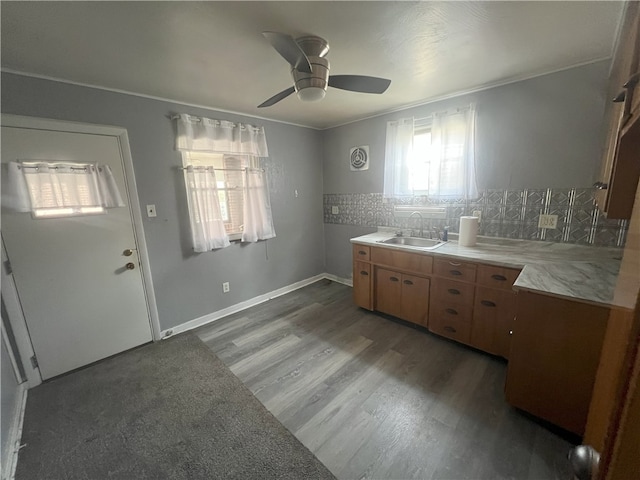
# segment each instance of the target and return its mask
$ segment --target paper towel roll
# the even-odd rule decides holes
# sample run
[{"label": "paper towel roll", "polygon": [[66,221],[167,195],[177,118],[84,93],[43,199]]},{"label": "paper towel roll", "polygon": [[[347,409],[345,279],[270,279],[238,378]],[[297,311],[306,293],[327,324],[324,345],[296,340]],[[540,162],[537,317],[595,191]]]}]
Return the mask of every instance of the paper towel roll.
[{"label": "paper towel roll", "polygon": [[477,234],[478,230],[478,224],[479,218],[471,216],[462,216],[460,219],[459,242],[459,245],[464,246],[474,246],[476,243]]}]

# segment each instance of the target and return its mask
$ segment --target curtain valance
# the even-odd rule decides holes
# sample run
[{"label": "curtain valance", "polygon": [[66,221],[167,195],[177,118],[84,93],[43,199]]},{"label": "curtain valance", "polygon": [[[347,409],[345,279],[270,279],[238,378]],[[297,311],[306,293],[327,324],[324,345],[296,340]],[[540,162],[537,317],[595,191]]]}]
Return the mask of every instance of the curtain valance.
[{"label": "curtain valance", "polygon": [[252,125],[192,116],[187,114],[181,114],[176,117],[177,127],[176,149],[182,151],[251,155],[259,157],[268,157],[268,151],[264,127],[259,127]]}]

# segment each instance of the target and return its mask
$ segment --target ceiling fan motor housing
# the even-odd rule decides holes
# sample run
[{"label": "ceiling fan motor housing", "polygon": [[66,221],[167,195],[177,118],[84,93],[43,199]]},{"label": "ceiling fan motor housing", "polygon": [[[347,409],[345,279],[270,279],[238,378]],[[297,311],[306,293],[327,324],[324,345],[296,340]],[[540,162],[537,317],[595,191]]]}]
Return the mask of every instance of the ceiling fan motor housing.
[{"label": "ceiling fan motor housing", "polygon": [[326,92],[329,74],[329,62],[326,58],[319,57],[307,56],[311,65],[312,73],[301,72],[295,69],[291,70],[294,82],[295,91],[298,92],[298,96],[306,101],[311,101],[323,99],[324,94],[316,90],[316,94],[308,98],[302,98],[306,92],[300,93],[304,89],[320,89],[324,92]]},{"label": "ceiling fan motor housing", "polygon": [[312,73],[301,72],[293,68],[292,73],[295,90],[299,98],[304,101],[318,101],[324,98],[327,89],[330,66],[329,62],[325,57],[328,53],[330,48],[328,42],[323,38],[316,36],[304,36],[296,39],[296,41],[307,57],[311,66]]}]

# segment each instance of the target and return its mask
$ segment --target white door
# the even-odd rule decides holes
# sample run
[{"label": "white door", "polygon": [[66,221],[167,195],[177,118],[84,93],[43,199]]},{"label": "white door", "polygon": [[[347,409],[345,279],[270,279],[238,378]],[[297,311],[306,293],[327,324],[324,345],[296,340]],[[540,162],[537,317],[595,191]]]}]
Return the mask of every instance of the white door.
[{"label": "white door", "polygon": [[[2,163],[24,160],[55,161],[109,164],[127,207],[108,209],[106,214],[59,218],[32,218],[31,214],[2,211],[2,232],[29,333],[43,379],[47,379],[150,341],[152,336],[148,309],[124,175],[120,137],[114,136],[2,126]],[[130,256],[125,255],[126,250],[133,250]],[[134,269],[125,268],[130,261]]]}]

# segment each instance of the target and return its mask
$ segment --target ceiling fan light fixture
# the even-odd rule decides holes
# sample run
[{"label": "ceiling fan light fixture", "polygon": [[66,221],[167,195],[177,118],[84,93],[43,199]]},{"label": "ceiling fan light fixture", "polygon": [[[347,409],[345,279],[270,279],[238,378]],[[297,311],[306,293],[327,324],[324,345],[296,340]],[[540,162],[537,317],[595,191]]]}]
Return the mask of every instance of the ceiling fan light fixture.
[{"label": "ceiling fan light fixture", "polygon": [[324,88],[316,87],[307,87],[297,91],[297,95],[300,100],[306,102],[316,102],[321,100],[325,97],[326,91]]}]

